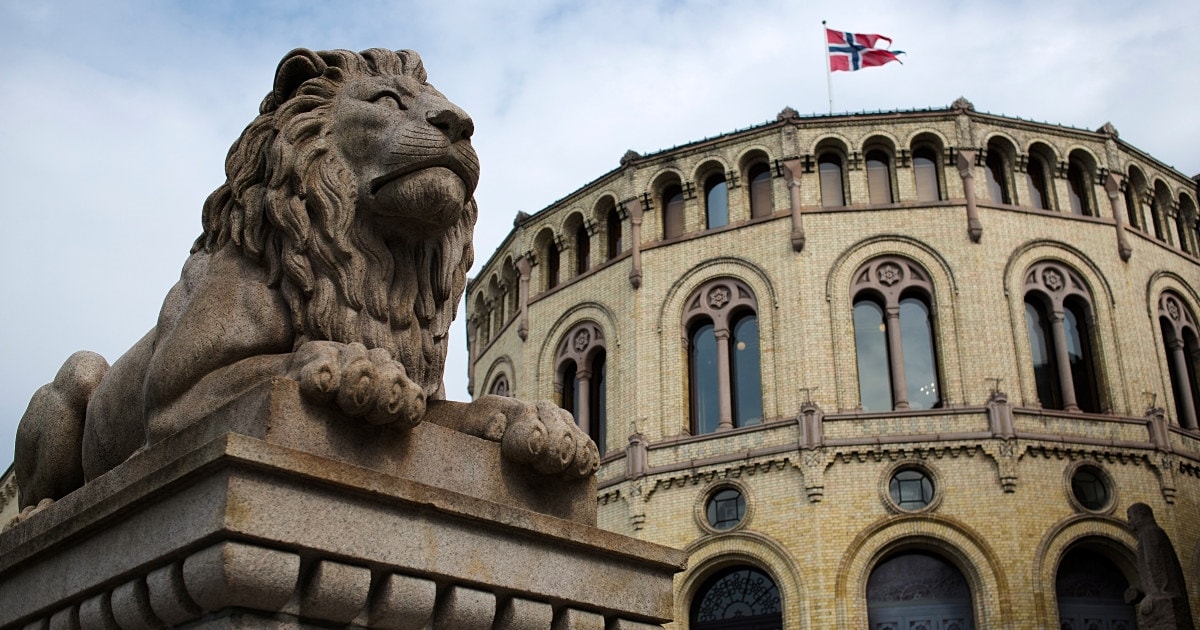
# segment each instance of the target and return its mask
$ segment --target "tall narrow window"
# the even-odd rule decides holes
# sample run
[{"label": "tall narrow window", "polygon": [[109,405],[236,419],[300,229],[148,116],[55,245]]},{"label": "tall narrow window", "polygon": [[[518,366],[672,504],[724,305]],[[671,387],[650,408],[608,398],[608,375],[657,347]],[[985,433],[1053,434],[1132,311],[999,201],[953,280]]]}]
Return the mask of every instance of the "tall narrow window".
[{"label": "tall narrow window", "polygon": [[913,169],[917,192],[918,200],[924,202],[936,201],[940,200],[940,189],[936,159],[936,155],[932,149],[925,147],[914,150]]},{"label": "tall narrow window", "polygon": [[684,227],[684,198],[681,187],[677,185],[666,187],[663,194],[664,218],[664,238],[668,239],[682,235]]},{"label": "tall narrow window", "polygon": [[601,328],[593,322],[583,322],[571,328],[559,343],[555,357],[556,387],[561,389],[561,406],[571,413],[580,429],[595,441],[602,455],[606,451],[607,394],[605,338]]},{"label": "tall narrow window", "polygon": [[608,259],[614,258],[621,254],[623,248],[622,237],[622,222],[618,210],[614,208],[607,213],[606,222],[607,254]]},{"label": "tall narrow window", "polygon": [[718,278],[701,285],[687,300],[681,324],[686,332],[691,429],[694,435],[759,424],[763,417],[763,404],[759,328],[757,305],[753,292],[743,282],[730,278]]},{"label": "tall narrow window", "polygon": [[989,149],[987,153],[985,170],[990,198],[993,202],[1007,205],[1012,203],[1008,191],[1008,183],[1006,175],[1006,168],[1003,157],[996,151]]},{"label": "tall narrow window", "polygon": [[852,288],[855,341],[861,403],[865,411],[883,411],[895,409],[927,409],[940,406],[942,401],[934,338],[934,323],[932,317],[932,285],[925,271],[911,261],[894,255],[871,260],[854,276],[857,280]]},{"label": "tall narrow window", "polygon": [[1103,407],[1095,356],[1092,322],[1093,302],[1084,282],[1073,270],[1056,262],[1044,261],[1031,267],[1024,277],[1026,320],[1035,379],[1042,406],[1046,408],[1099,413]]},{"label": "tall narrow window", "polygon": [[1188,253],[1192,253],[1188,236],[1190,231],[1188,228],[1188,222],[1183,212],[1177,212],[1176,217],[1176,231],[1178,235],[1179,246],[1181,250]]},{"label": "tall narrow window", "polygon": [[843,184],[842,161],[840,157],[833,153],[824,153],[818,160],[818,168],[822,199],[822,205],[826,207],[837,207],[845,205],[845,200]]},{"label": "tall narrow window", "polygon": [[718,398],[717,343],[712,322],[704,322],[694,328],[691,334],[691,341],[689,349],[690,359],[690,381],[692,385],[691,406],[691,413],[695,434],[714,433],[718,428],[720,411]]},{"label": "tall narrow window", "polygon": [[1162,204],[1156,195],[1151,201],[1150,210],[1152,220],[1154,235],[1155,239],[1165,242],[1167,241],[1162,214]]},{"label": "tall narrow window", "polygon": [[1166,356],[1177,421],[1180,426],[1192,429],[1200,428],[1200,351],[1197,323],[1192,312],[1178,295],[1165,291],[1159,301],[1158,312],[1164,352]]},{"label": "tall narrow window", "polygon": [[1130,226],[1140,230],[1145,230],[1144,220],[1141,207],[1141,202],[1143,191],[1143,178],[1139,170],[1131,169],[1124,183],[1123,192],[1127,215]]},{"label": "tall narrow window", "polygon": [[576,275],[586,273],[590,267],[590,238],[587,230],[585,226],[581,225],[577,228],[575,235],[576,257]]},{"label": "tall narrow window", "polygon": [[746,178],[750,181],[750,196],[751,218],[769,217],[773,212],[772,179],[769,166],[765,163],[760,163],[750,168]]},{"label": "tall narrow window", "polygon": [[872,204],[885,204],[894,202],[891,187],[891,172],[888,155],[882,151],[875,150],[867,153],[866,161],[869,195]]},{"label": "tall narrow window", "polygon": [[1026,174],[1027,186],[1030,197],[1030,206],[1041,209],[1050,209],[1047,191],[1047,174],[1045,162],[1039,156],[1031,155],[1028,158]]},{"label": "tall narrow window", "polygon": [[1072,160],[1068,169],[1068,180],[1070,195],[1071,212],[1076,215],[1089,216],[1093,214],[1090,205],[1089,183],[1081,164]]},{"label": "tall narrow window", "polygon": [[555,243],[551,242],[547,247],[546,256],[546,289],[555,288],[560,282],[560,253]]},{"label": "tall narrow window", "polygon": [[711,229],[727,225],[729,221],[728,196],[726,179],[723,174],[717,174],[705,179],[706,219],[707,228]]},{"label": "tall narrow window", "polygon": [[734,418],[735,426],[748,426],[762,423],[762,387],[760,365],[758,324],[757,317],[752,313],[748,313],[738,318],[733,326],[733,334],[731,342]]}]

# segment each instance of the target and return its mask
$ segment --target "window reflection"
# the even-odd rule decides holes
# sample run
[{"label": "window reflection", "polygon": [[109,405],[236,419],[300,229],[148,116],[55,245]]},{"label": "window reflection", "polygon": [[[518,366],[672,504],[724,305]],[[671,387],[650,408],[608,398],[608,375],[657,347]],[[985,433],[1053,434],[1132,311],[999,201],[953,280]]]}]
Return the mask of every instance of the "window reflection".
[{"label": "window reflection", "polygon": [[684,200],[681,187],[676,184],[665,189],[663,196],[664,202],[664,238],[672,238],[682,235],[684,224],[683,210]]},{"label": "window reflection", "polygon": [[914,152],[913,164],[918,200],[923,202],[936,201],[940,199],[940,189],[935,155],[933,151],[927,148],[921,148]]},{"label": "window reflection", "polygon": [[741,316],[734,325],[731,352],[733,359],[733,382],[734,424],[738,427],[760,424],[762,420],[762,385],[761,381],[758,325],[756,316],[752,314]]},{"label": "window reflection", "polygon": [[891,187],[891,178],[888,155],[881,151],[872,151],[867,153],[866,162],[869,194],[871,203],[876,204],[892,203],[893,199]]},{"label": "window reflection", "polygon": [[1049,322],[1044,306],[1027,299],[1025,305],[1026,321],[1038,396],[1043,408],[1061,409],[1063,405],[1061,400],[1052,350],[1052,340]]},{"label": "window reflection", "polygon": [[989,150],[986,159],[986,166],[985,171],[990,198],[994,203],[1011,204],[1011,200],[1008,194],[1008,189],[1004,161],[1001,155],[997,152]]},{"label": "window reflection", "polygon": [[713,324],[706,322],[696,327],[691,334],[690,355],[690,365],[692,389],[691,403],[693,428],[696,434],[704,434],[716,431],[719,423],[719,413],[717,359],[716,341]]},{"label": "window reflection", "polygon": [[893,409],[893,402],[891,386],[883,307],[872,300],[866,299],[855,303],[853,313],[861,405],[865,411],[884,411]]},{"label": "window reflection", "polygon": [[764,163],[760,163],[751,168],[747,176],[750,181],[750,192],[751,218],[757,218],[769,216],[773,213],[773,205],[771,179],[771,174],[768,165]]},{"label": "window reflection", "polygon": [[727,185],[724,175],[715,175],[708,178],[705,183],[706,197],[706,212],[707,228],[711,229],[728,225],[728,204]]},{"label": "window reflection", "polygon": [[900,323],[906,385],[909,404],[911,409],[929,409],[939,406],[940,394],[938,390],[937,373],[934,352],[932,322],[928,305],[922,299],[915,297],[907,297],[900,301]]},{"label": "window reflection", "polygon": [[836,207],[845,205],[842,171],[842,160],[835,154],[827,153],[818,158],[819,167],[818,167],[822,198],[822,205],[826,207]]}]

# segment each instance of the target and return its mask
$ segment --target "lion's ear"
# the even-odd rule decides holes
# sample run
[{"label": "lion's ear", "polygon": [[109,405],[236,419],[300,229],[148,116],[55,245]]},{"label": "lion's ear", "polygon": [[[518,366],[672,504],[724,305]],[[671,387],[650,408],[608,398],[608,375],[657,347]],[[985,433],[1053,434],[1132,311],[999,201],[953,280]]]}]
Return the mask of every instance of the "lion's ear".
[{"label": "lion's ear", "polygon": [[321,76],[328,65],[313,51],[301,47],[288,53],[279,64],[276,74],[272,93],[276,106],[281,105],[288,100],[299,87],[307,80]]}]

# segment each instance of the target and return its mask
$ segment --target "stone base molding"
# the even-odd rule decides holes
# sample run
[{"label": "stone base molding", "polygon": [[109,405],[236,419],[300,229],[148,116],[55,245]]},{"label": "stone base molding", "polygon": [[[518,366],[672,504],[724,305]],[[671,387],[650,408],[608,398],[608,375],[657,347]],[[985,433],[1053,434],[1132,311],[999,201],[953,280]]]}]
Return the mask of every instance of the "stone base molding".
[{"label": "stone base molding", "polygon": [[[155,445],[0,535],[0,629],[301,628],[311,627],[596,630],[657,628],[672,616],[672,577],[685,563],[684,553],[594,528],[594,479],[563,482],[557,497],[541,498],[540,512],[521,499],[541,484],[561,481],[509,469],[495,444],[426,422],[400,436],[347,420],[337,424],[297,403],[294,384],[282,380],[255,390],[238,404]],[[387,441],[404,444],[421,469],[384,457],[360,457]],[[357,460],[347,436],[357,431],[382,432],[372,440],[354,440],[361,448]],[[265,428],[251,436],[229,431],[241,422]]]}]

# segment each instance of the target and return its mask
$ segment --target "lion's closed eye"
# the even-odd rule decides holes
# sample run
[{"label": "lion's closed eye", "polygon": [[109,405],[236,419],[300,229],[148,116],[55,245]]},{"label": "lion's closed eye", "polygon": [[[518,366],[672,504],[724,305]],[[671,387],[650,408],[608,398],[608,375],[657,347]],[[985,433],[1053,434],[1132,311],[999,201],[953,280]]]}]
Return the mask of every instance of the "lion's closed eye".
[{"label": "lion's closed eye", "polygon": [[407,108],[402,99],[397,93],[390,91],[384,91],[372,96],[369,100],[373,103],[382,105],[399,110],[406,110]]}]

